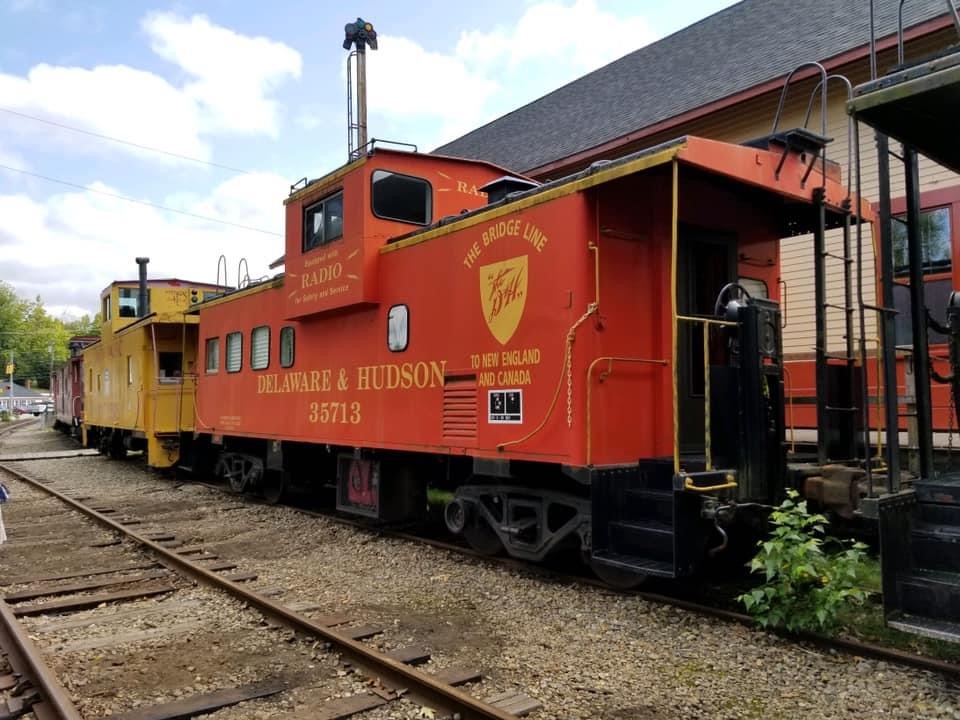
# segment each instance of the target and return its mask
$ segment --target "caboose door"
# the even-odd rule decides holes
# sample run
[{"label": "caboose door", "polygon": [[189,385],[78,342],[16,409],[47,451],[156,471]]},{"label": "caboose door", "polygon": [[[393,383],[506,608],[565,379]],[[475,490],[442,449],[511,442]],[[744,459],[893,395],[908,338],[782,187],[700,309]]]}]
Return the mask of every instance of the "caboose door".
[{"label": "caboose door", "polygon": [[[724,285],[737,280],[737,239],[734,233],[681,224],[679,230],[677,291],[678,311],[680,315],[713,318],[716,299]],[[704,432],[705,398],[703,324],[680,322],[678,364],[679,375],[678,392],[680,452],[688,454],[701,454],[705,451]],[[722,355],[723,349],[718,346],[715,329],[711,341],[711,355]]]}]

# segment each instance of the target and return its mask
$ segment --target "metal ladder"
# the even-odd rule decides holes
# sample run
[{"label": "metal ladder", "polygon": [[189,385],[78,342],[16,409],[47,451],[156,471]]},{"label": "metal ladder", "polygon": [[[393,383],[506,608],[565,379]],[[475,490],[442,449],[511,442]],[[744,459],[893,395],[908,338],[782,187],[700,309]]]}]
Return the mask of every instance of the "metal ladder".
[{"label": "metal ladder", "polygon": [[[839,81],[846,87],[848,98],[852,96],[852,86],[846,77],[828,73],[820,63],[810,62],[798,66],[786,77],[773,125],[773,136],[777,134],[791,80],[801,70],[814,67],[821,77],[810,95],[804,120],[803,131],[808,128],[818,92],[820,97],[820,135],[809,134],[811,161],[807,173],[808,177],[815,163],[820,160],[824,184],[812,191],[819,220],[814,233],[815,348],[816,366],[817,462],[822,465],[832,461],[850,462],[859,459],[857,429],[858,419],[864,419],[863,426],[869,426],[865,403],[867,395],[862,370],[858,373],[858,359],[854,351],[854,316],[857,309],[853,299],[853,260],[851,246],[851,230],[853,217],[850,194],[846,199],[843,229],[842,255],[826,249],[826,219],[824,189],[826,174],[826,146],[831,140],[827,135],[827,94],[830,81]],[[830,308],[843,312],[845,333],[843,354],[829,353],[827,313]],[[842,263],[843,291],[843,304],[831,303],[827,296],[826,272],[828,260]],[[852,143],[856,140],[853,122],[848,121],[847,154],[847,168],[852,168]],[[865,451],[869,446],[867,434],[863,435]],[[862,284],[857,298],[862,300]],[[815,138],[819,140],[819,147],[814,147]],[[862,399],[856,403],[857,391]]]}]

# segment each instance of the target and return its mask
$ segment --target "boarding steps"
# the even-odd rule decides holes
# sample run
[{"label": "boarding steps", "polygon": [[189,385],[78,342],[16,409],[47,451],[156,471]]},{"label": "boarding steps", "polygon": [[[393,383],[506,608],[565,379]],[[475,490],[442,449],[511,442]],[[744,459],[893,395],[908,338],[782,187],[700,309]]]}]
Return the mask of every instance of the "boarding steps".
[{"label": "boarding steps", "polygon": [[891,626],[908,632],[960,643],[960,474],[948,473],[929,480],[915,480],[912,484],[918,500],[912,511],[910,535],[911,555],[909,568],[898,575],[896,585],[898,613],[887,622]]},{"label": "boarding steps", "polygon": [[[699,501],[675,486],[672,459],[643,460],[637,466],[612,470],[598,477],[592,485],[592,564],[623,571],[659,577],[674,578],[689,574],[693,568],[690,549],[697,541],[699,513]],[[684,462],[691,472],[702,466],[702,459]]]}]

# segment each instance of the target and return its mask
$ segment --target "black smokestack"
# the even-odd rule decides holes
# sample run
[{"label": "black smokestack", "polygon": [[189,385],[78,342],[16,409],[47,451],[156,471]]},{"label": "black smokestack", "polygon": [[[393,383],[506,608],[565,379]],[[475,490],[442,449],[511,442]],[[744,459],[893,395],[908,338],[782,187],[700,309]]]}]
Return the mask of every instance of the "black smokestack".
[{"label": "black smokestack", "polygon": [[136,261],[139,267],[138,315],[136,316],[142,317],[147,314],[148,291],[147,290],[147,265],[150,259],[146,257],[137,257]]}]

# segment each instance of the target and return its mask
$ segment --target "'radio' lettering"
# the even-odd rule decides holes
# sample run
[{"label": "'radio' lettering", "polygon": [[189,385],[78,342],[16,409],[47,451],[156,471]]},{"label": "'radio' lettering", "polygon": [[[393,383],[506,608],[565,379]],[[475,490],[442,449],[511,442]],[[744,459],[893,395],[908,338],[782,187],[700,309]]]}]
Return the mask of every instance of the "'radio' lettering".
[{"label": "'radio' lettering", "polygon": [[302,289],[326,283],[332,280],[339,279],[343,272],[343,268],[341,262],[336,262],[302,274]]}]

